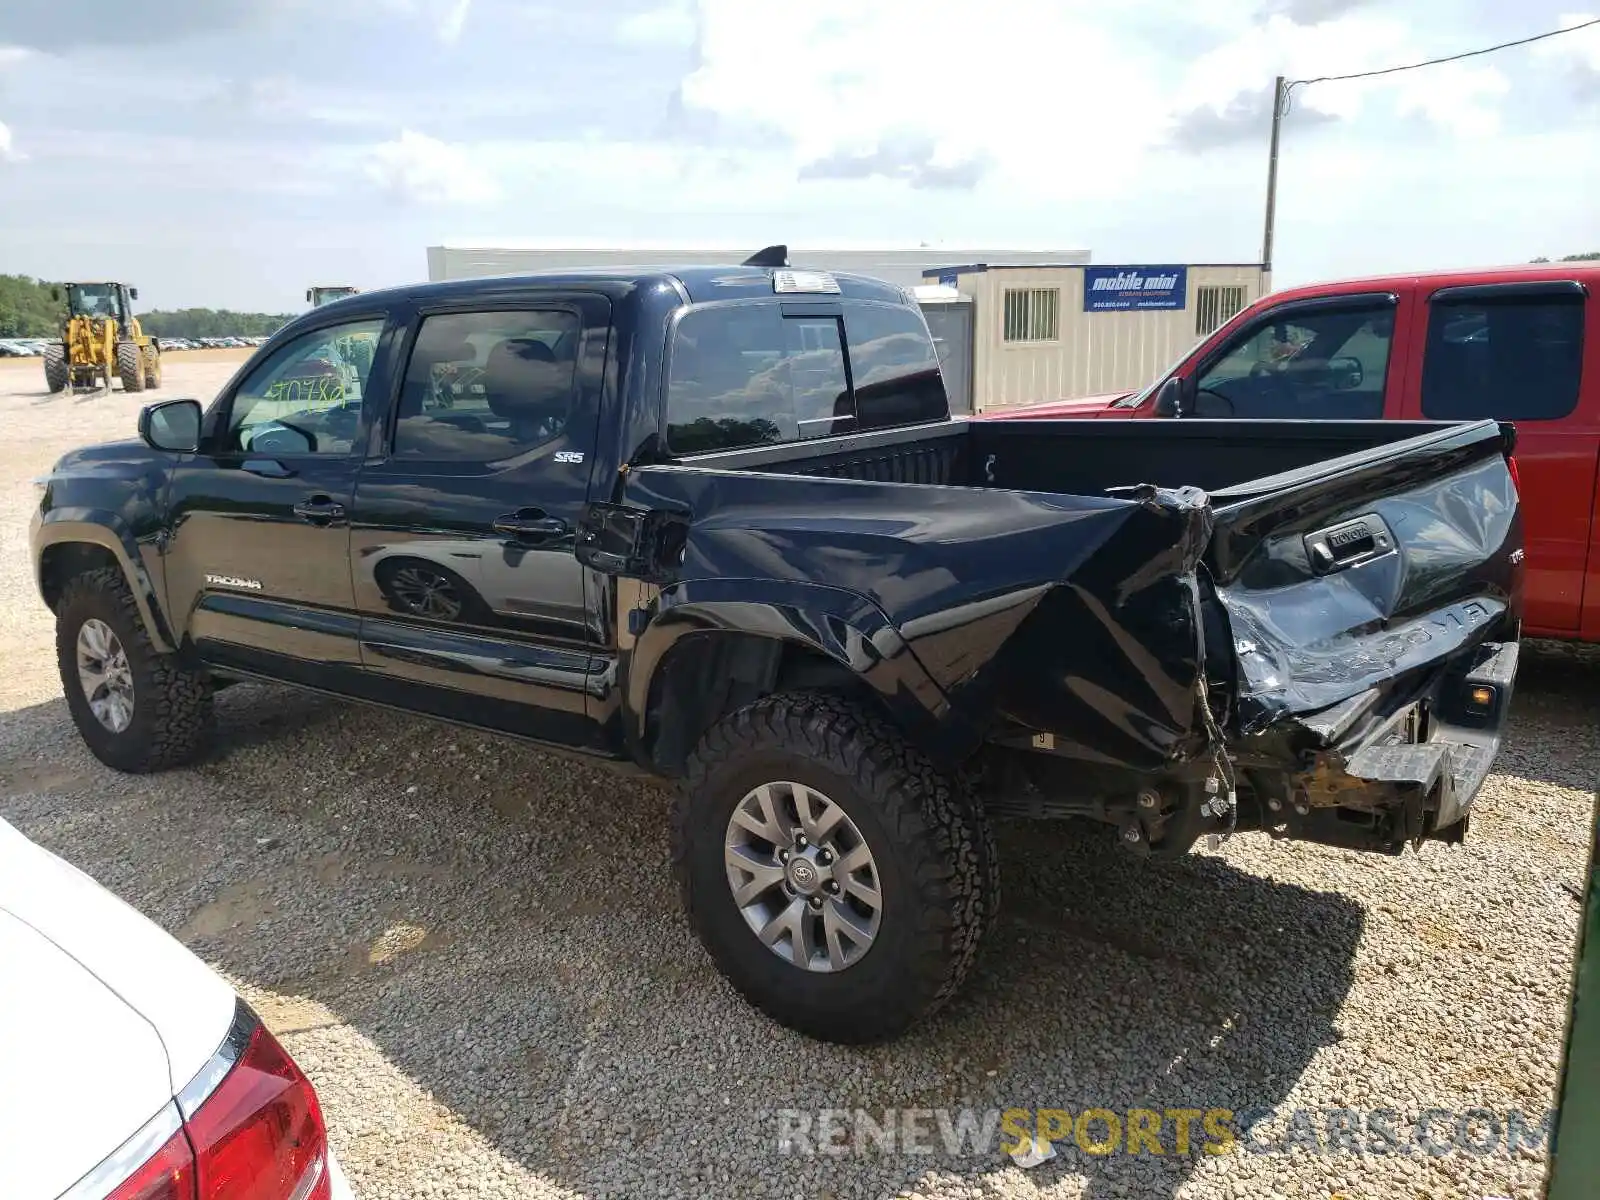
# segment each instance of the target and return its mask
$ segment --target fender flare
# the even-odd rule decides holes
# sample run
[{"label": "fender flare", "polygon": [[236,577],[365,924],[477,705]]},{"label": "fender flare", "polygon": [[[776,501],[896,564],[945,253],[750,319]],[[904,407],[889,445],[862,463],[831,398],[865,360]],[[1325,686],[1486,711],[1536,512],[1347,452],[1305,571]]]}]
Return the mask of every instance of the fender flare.
[{"label": "fender flare", "polygon": [[176,642],[165,620],[154,585],[145,567],[136,542],[119,518],[108,510],[77,508],[60,508],[47,513],[40,520],[32,537],[35,583],[42,597],[46,594],[44,572],[45,551],[53,546],[75,543],[93,545],[109,551],[114,557],[130,589],[142,620],[156,650],[162,653],[172,653],[176,648]]},{"label": "fender flare", "polygon": [[623,692],[625,737],[642,757],[648,740],[651,696],[660,672],[680,643],[690,636],[721,633],[766,639],[807,649],[840,665],[874,692],[890,717],[914,744],[942,764],[952,765],[968,757],[982,741],[982,734],[956,711],[885,613],[871,599],[851,591],[820,584],[746,579],[706,579],[675,585],[659,594],[651,619],[625,657]]}]

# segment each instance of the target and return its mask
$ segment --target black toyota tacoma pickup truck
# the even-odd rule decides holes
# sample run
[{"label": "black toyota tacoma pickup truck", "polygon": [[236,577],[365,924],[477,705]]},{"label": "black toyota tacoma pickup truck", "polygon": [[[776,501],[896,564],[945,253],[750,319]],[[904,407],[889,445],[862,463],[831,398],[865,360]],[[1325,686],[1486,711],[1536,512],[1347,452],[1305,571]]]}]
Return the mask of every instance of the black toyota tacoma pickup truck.
[{"label": "black toyota tacoma pickup truck", "polygon": [[891,1037],[956,991],[997,911],[996,814],[1095,817],[1134,853],[1182,855],[1201,837],[1250,830],[1380,853],[1460,837],[1498,746],[1517,664],[1522,548],[1511,429],[1492,423],[952,420],[927,324],[907,292],[866,278],[787,269],[769,253],[729,268],[576,272],[443,283],[361,294],[304,314],[257,351],[206,409],[187,399],[150,406],[139,418],[140,439],[71,452],[49,473],[31,539],[40,592],[57,617],[59,665],[70,711],[90,750],[116,769],[147,772],[191,761],[205,747],[213,688],[243,678],[279,681],[492,730],[678,782],[671,856],[692,923],[718,965],[750,1000],[780,1021],[827,1040]]}]

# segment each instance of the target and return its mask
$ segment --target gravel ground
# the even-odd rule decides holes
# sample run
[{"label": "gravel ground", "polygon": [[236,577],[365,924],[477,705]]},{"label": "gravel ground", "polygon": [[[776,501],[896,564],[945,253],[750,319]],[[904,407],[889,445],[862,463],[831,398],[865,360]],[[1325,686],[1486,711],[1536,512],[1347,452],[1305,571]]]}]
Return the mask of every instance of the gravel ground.
[{"label": "gravel ground", "polygon": [[[1101,831],[1020,823],[1001,827],[1008,905],[993,945],[957,1004],[894,1046],[857,1050],[808,1043],[755,1015],[715,973],[681,917],[668,879],[663,792],[506,742],[275,688],[241,685],[218,697],[222,752],[198,768],[145,778],[119,776],[92,761],[69,724],[53,665],[50,618],[34,592],[25,547],[32,477],[73,444],[131,434],[140,397],[43,397],[36,363],[0,364],[0,583],[13,598],[0,621],[0,815],[125,896],[234,980],[317,1083],[337,1149],[362,1197],[459,1196],[1298,1196],[1537,1197],[1546,1170],[1544,1151],[1427,1154],[1407,1141],[1406,1123],[1424,1109],[1522,1111],[1537,1121],[1553,1101],[1600,747],[1600,656],[1535,646],[1526,657],[1510,743],[1482,796],[1468,843],[1387,860],[1242,836],[1218,852],[1152,865],[1113,852]],[[779,1110],[958,1108],[1131,1108],[1271,1110],[1252,1145],[1283,1135],[1284,1153],[1175,1154],[1091,1156],[1066,1141],[1058,1159],[1024,1172],[989,1142],[976,1153],[889,1153],[781,1154]],[[1354,1154],[1329,1137],[1325,1109],[1393,1110],[1405,1151]],[[174,360],[164,395],[211,395],[234,364]]]}]

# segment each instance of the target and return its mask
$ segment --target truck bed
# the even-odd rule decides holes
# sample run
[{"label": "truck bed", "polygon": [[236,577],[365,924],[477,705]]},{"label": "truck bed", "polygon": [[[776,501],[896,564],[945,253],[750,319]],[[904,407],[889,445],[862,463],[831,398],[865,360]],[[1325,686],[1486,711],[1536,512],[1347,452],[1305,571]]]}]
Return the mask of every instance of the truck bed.
[{"label": "truck bed", "polygon": [[1459,426],[1448,422],[1340,421],[1096,421],[993,420],[956,421],[701,456],[693,460],[698,466],[894,483],[1001,488],[1103,496],[1118,488],[1147,483],[1169,488],[1196,487],[1212,492]]},{"label": "truck bed", "polygon": [[[681,515],[682,552],[661,604],[690,620],[716,624],[715,597],[731,581],[761,579],[814,588],[832,612],[781,614],[786,622],[857,622],[847,604],[869,602],[972,731],[967,742],[944,729],[938,751],[969,758],[976,743],[1034,750],[1136,773],[1210,772],[1222,756],[1259,767],[1281,796],[1320,788],[1330,810],[1361,789],[1357,768],[1429,798],[1426,819],[1411,800],[1402,825],[1409,836],[1458,819],[1496,742],[1510,683],[1490,685],[1494,711],[1468,714],[1459,703],[1463,680],[1510,677],[1520,614],[1522,526],[1508,458],[1513,434],[1495,422],[959,421],[722,453],[632,471],[625,486],[627,503]],[[1403,821],[1393,812],[1352,832],[1340,826],[1315,835],[1340,844],[1393,848]],[[1408,754],[1377,750],[1400,738]]]}]

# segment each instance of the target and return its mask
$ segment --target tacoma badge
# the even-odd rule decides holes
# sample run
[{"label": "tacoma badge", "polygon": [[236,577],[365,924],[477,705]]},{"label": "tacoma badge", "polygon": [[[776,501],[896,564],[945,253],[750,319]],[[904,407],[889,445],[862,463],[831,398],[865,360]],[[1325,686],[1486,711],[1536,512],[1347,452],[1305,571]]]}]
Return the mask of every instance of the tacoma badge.
[{"label": "tacoma badge", "polygon": [[262,584],[259,580],[228,576],[207,574],[204,579],[208,585],[253,590],[262,590]]}]

